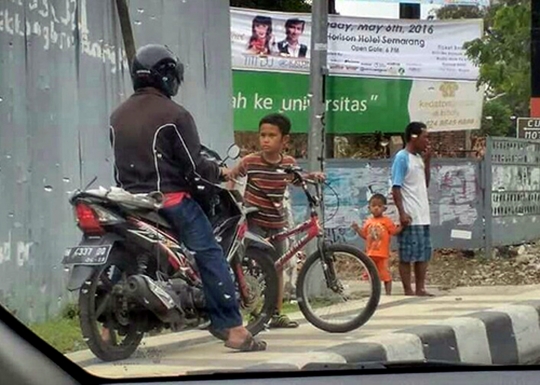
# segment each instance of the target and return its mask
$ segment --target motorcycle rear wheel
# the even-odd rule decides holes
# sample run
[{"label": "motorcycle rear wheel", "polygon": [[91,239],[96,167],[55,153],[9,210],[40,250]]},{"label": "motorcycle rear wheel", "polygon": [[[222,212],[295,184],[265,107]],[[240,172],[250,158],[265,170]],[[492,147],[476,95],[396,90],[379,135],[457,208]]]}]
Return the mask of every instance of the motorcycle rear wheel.
[{"label": "motorcycle rear wheel", "polygon": [[[111,252],[108,262],[104,265],[96,268],[89,279],[81,287],[79,296],[80,324],[83,337],[93,354],[103,361],[110,362],[129,358],[137,349],[144,335],[130,319],[128,314],[124,314],[111,302],[120,298],[112,293],[114,284],[118,283],[117,279],[126,279],[129,275],[134,274],[134,267],[129,265],[121,249],[115,248]],[[103,337],[104,332],[100,325],[107,326],[109,338],[107,342]],[[123,337],[122,342],[117,341],[119,336]],[[121,327],[113,328],[112,325],[119,325],[119,321]]]}]

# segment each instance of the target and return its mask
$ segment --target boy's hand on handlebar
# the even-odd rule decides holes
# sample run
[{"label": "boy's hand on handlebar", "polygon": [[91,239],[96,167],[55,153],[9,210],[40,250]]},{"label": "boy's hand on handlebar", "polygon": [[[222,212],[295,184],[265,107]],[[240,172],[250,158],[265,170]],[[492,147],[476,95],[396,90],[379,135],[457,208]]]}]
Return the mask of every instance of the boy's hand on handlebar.
[{"label": "boy's hand on handlebar", "polygon": [[231,170],[232,172],[232,170],[226,167],[220,167],[220,175],[223,180],[230,180]]},{"label": "boy's hand on handlebar", "polygon": [[312,172],[307,175],[309,179],[312,179],[318,182],[324,182],[326,179],[326,175],[322,172]]}]

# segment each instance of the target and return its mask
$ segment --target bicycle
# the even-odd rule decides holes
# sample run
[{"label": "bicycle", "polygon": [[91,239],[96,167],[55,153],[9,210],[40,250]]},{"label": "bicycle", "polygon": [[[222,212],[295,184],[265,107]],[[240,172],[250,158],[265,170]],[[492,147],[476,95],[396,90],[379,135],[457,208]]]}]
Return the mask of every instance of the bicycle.
[{"label": "bicycle", "polygon": [[[317,238],[317,250],[305,259],[302,266],[297,279],[296,291],[297,299],[300,310],[306,319],[314,326],[324,331],[334,333],[344,333],[357,329],[368,321],[373,315],[379,304],[381,292],[381,285],[376,267],[369,257],[364,254],[360,249],[354,246],[342,243],[330,243],[324,240],[324,230],[320,223],[316,208],[320,205],[321,188],[319,183],[308,180],[302,176],[300,167],[292,166],[280,169],[286,173],[293,174],[306,196],[310,210],[310,218],[292,229],[283,231],[266,239],[269,242],[289,239],[298,234],[306,234],[304,237],[290,245],[288,250],[276,260],[275,265],[277,271],[281,271],[286,264],[312,240]],[[332,314],[335,316],[343,316],[356,315],[350,320],[338,325],[333,324],[315,314],[315,310],[324,308],[331,310],[336,308],[335,304],[332,299],[323,299],[321,294],[325,291],[353,304],[358,300],[362,301],[366,297],[361,295],[362,291],[358,291],[366,285],[365,280],[353,288],[358,290],[347,297],[344,293],[345,289],[351,287],[350,279],[356,277],[361,279],[361,271],[356,271],[348,265],[342,266],[337,263],[334,254],[341,255],[348,254],[361,263],[367,271],[369,279],[367,284],[371,290],[366,307],[358,314],[352,309]],[[315,286],[321,282],[320,272],[315,271],[319,262],[326,287],[318,287],[319,294],[313,298],[313,303],[308,294],[309,285]],[[339,279],[336,275],[336,265],[347,268],[348,273],[344,279]],[[315,195],[312,195],[308,188],[308,183],[316,187]],[[315,273],[319,275],[310,276]]]}]

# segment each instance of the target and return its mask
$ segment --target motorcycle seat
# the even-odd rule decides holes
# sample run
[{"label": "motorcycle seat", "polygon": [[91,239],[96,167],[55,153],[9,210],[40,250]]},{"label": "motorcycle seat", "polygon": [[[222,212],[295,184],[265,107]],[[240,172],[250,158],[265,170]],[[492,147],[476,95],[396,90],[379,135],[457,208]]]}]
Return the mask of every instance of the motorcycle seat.
[{"label": "motorcycle seat", "polygon": [[133,194],[123,189],[115,187],[108,189],[101,187],[99,189],[87,190],[85,194],[108,200],[127,207],[130,208],[134,208],[144,210],[156,210],[161,208],[162,200],[156,193],[144,194]]}]

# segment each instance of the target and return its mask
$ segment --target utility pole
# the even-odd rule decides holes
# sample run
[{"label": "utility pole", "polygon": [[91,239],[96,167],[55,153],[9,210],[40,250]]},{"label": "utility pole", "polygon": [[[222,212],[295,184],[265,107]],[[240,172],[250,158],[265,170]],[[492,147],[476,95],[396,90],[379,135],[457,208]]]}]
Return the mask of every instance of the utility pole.
[{"label": "utility pole", "polygon": [[[309,94],[311,98],[308,137],[308,170],[312,172],[325,170],[325,127],[326,105],[326,78],[328,74],[327,63],[327,35],[328,13],[328,0],[313,0],[312,7],[310,78]],[[322,192],[320,206],[318,212],[321,223],[324,223],[324,194]],[[309,256],[316,251],[316,245],[311,242],[305,247]],[[322,292],[324,285],[324,277],[321,269],[321,287],[319,288]]]},{"label": "utility pole", "polygon": [[326,98],[326,78],[328,74],[327,63],[327,33],[328,11],[328,0],[313,0],[312,7],[311,51],[310,72],[310,87],[309,91],[311,96],[309,124],[308,139],[308,165],[309,171],[324,171],[324,157]]},{"label": "utility pole", "polygon": [[129,13],[129,9],[126,0],[116,0],[116,6],[119,18],[123,40],[126,54],[130,71],[131,73],[132,62],[136,52],[134,38],[130,18]]},{"label": "utility pole", "polygon": [[[331,131],[333,132],[325,132],[325,155],[326,159],[329,159],[334,158],[335,154],[334,153],[334,148],[335,132]],[[337,14],[335,0],[328,0],[328,15],[333,15]]]},{"label": "utility pole", "polygon": [[420,4],[412,3],[407,3],[405,0],[404,2],[400,2],[400,19],[420,19]]},{"label": "utility pole", "polygon": [[531,0],[531,90],[530,113],[530,117],[540,117],[540,2],[537,0]]},{"label": "utility pole", "polygon": [[329,0],[328,3],[328,14],[337,14],[335,3],[335,0]]}]

